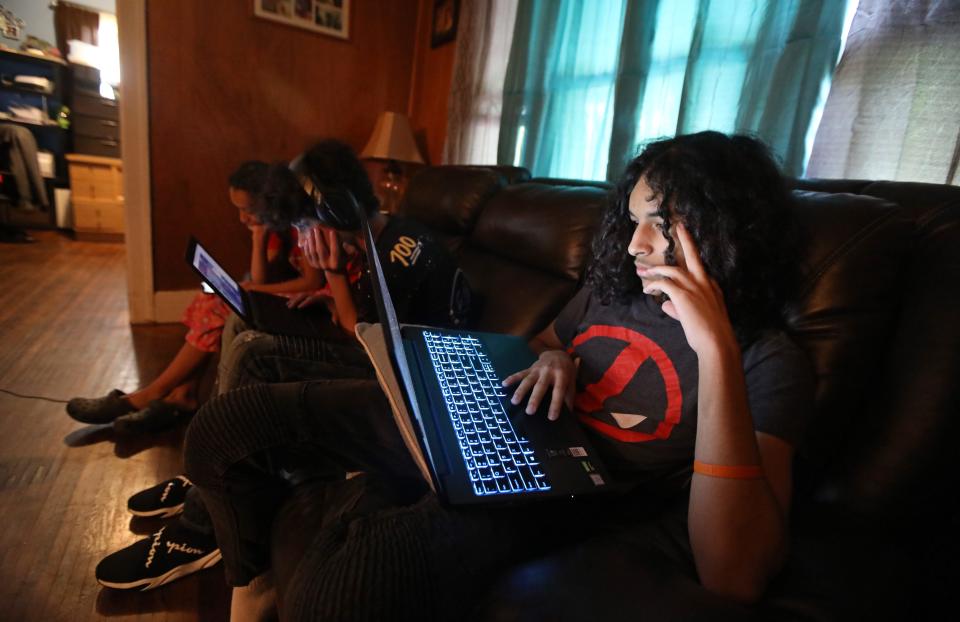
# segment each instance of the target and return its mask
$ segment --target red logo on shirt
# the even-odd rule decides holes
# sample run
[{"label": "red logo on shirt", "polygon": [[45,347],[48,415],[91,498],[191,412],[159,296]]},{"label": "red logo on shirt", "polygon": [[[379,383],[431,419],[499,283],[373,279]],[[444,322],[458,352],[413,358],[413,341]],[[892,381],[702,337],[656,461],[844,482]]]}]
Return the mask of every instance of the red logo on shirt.
[{"label": "red logo on shirt", "polygon": [[573,340],[572,349],[594,338],[605,337],[625,342],[626,346],[616,358],[598,381],[585,387],[575,398],[575,408],[582,413],[592,413],[602,410],[606,400],[621,394],[643,364],[650,358],[657,365],[664,382],[667,400],[665,416],[652,434],[622,429],[584,414],[579,415],[580,421],[607,436],[623,442],[635,443],[668,438],[674,427],[680,420],[682,408],[682,394],[678,375],[669,357],[657,344],[639,332],[618,326],[594,325]]}]

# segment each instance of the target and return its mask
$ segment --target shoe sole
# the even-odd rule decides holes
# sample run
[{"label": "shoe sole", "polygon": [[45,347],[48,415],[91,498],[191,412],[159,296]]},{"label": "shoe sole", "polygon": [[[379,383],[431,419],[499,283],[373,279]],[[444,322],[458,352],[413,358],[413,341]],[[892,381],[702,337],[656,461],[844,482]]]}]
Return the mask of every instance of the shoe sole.
[{"label": "shoe sole", "polygon": [[147,511],[140,511],[134,510],[128,507],[128,511],[132,514],[139,517],[158,517],[165,518],[174,516],[182,512],[184,506],[183,502],[179,505]]},{"label": "shoe sole", "polygon": [[127,583],[119,583],[97,579],[98,583],[109,588],[125,590],[140,588],[140,591],[148,591],[199,571],[213,566],[220,562],[221,558],[220,550],[216,549],[204,557],[198,559],[193,562],[176,567],[159,577],[147,578]]},{"label": "shoe sole", "polygon": [[76,422],[92,425],[104,425],[113,423],[118,418],[126,415],[118,415],[111,417],[97,419],[74,414],[67,411],[68,416]]}]

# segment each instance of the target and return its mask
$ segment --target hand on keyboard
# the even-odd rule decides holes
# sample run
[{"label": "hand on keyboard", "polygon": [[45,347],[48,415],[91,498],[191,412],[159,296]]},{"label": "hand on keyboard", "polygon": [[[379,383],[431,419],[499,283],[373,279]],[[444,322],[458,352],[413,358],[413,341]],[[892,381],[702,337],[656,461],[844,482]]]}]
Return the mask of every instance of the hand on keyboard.
[{"label": "hand on keyboard", "polygon": [[526,437],[518,433],[511,422],[503,404],[506,395],[495,369],[481,341],[475,337],[444,334],[424,331],[423,336],[454,433],[475,494],[481,496],[543,491],[551,490],[551,486],[538,458]]},{"label": "hand on keyboard", "polygon": [[572,409],[575,389],[578,364],[569,354],[560,350],[545,350],[531,367],[508,376],[503,382],[504,387],[520,382],[511,399],[511,403],[515,405],[520,404],[528,392],[529,397],[525,411],[528,415],[536,412],[548,390],[553,389],[548,414],[548,420],[555,420],[559,417],[562,404],[566,403],[567,407]]}]

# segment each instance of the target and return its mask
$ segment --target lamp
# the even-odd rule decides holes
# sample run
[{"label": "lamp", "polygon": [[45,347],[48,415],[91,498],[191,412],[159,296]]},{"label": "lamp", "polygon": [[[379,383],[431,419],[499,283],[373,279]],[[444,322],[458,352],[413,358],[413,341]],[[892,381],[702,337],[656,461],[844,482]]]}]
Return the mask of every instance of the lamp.
[{"label": "lamp", "polygon": [[392,213],[396,210],[402,184],[402,169],[398,162],[424,163],[415,142],[409,120],[404,114],[386,111],[380,114],[372,134],[366,146],[360,154],[361,158],[387,161],[383,176],[378,184],[385,210]]}]

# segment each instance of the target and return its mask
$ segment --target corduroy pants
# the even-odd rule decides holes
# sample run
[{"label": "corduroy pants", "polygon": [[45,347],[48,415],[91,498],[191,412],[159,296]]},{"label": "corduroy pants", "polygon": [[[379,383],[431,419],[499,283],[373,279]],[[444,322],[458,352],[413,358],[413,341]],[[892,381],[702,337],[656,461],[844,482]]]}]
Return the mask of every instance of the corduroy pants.
[{"label": "corduroy pants", "polygon": [[612,541],[640,563],[646,558],[658,572],[667,565],[696,582],[686,529],[685,504],[650,498],[636,492],[574,501],[563,500],[500,508],[450,508],[428,491],[398,432],[388,404],[376,380],[335,380],[248,386],[217,397],[198,411],[188,430],[184,449],[187,474],[197,487],[211,515],[229,584],[243,587],[269,567],[272,523],[289,490],[286,474],[309,463],[336,483],[349,471],[364,471],[363,485],[334,486],[324,498],[324,526],[306,552],[284,596],[285,619],[377,620],[398,619],[454,619],[473,607],[507,565],[577,545],[610,547]]},{"label": "corduroy pants", "polygon": [[289,488],[285,475],[308,462],[311,470],[327,473],[332,481],[343,478],[347,471],[364,471],[392,501],[401,506],[417,500],[428,490],[395,426],[386,398],[375,380],[324,380],[309,382],[247,386],[222,395],[205,404],[192,420],[185,439],[184,453],[187,476],[196,485],[211,516],[229,584],[242,587],[268,567],[271,523]]}]

